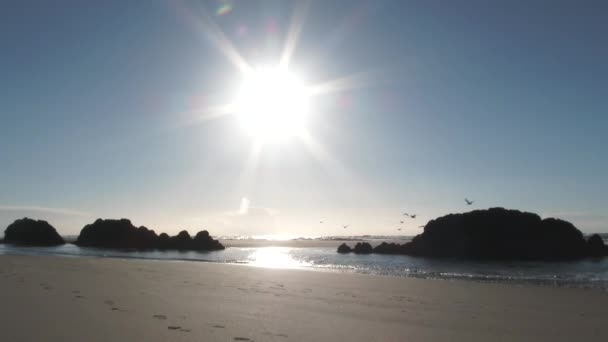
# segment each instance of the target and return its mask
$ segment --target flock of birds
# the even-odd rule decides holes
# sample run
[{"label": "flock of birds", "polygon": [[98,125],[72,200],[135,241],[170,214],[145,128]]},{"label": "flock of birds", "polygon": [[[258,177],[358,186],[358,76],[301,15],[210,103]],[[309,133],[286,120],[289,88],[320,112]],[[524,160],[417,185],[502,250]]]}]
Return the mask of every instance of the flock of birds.
[{"label": "flock of birds", "polygon": [[[417,216],[417,214],[410,214],[406,212],[405,211],[402,215],[410,218],[411,219],[415,219]],[[473,204],[475,202],[472,200],[467,199],[469,198],[465,198],[464,200],[467,205],[469,206]],[[399,220],[400,224],[404,224],[406,222],[403,220]],[[345,229],[346,229],[350,226],[348,225],[343,225],[342,227]],[[422,225],[418,227],[420,228],[424,228],[425,226],[426,225]],[[401,232],[402,228],[401,228],[396,229]],[[320,224],[323,224],[323,221],[320,221]]]}]

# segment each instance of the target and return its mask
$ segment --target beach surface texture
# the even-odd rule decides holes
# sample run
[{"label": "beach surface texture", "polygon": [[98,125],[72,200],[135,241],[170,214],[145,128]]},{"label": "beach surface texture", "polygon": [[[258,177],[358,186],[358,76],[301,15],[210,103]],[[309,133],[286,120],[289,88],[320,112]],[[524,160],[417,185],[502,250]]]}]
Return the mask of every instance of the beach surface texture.
[{"label": "beach surface texture", "polygon": [[466,281],[429,280],[335,272],[275,269],[238,265],[210,263],[76,257],[0,255],[0,341],[7,341],[608,341],[608,293],[599,289],[575,289],[478,283]]}]

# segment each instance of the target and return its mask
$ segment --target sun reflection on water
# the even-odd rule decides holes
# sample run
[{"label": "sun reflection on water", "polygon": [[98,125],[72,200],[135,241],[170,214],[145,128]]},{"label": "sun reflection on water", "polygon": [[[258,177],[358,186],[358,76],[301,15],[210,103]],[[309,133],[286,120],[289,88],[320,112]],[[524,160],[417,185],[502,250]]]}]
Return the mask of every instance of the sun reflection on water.
[{"label": "sun reflection on water", "polygon": [[294,249],[287,247],[264,247],[262,248],[258,248],[252,249],[248,257],[249,263],[250,265],[269,268],[287,268],[291,269],[311,266],[311,264],[294,258],[290,252]]}]

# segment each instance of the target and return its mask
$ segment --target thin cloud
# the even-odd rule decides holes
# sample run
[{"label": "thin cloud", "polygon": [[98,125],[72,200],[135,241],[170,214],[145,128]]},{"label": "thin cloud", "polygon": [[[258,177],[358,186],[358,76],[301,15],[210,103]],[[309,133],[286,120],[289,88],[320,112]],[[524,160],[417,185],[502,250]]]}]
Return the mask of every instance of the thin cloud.
[{"label": "thin cloud", "polygon": [[240,206],[238,212],[239,215],[245,215],[248,213],[249,209],[250,201],[248,198],[244,197],[241,200]]},{"label": "thin cloud", "polygon": [[0,211],[9,212],[21,211],[24,212],[34,212],[55,214],[71,216],[79,216],[83,217],[90,216],[88,213],[70,209],[38,206],[18,206],[4,205],[0,205]]}]

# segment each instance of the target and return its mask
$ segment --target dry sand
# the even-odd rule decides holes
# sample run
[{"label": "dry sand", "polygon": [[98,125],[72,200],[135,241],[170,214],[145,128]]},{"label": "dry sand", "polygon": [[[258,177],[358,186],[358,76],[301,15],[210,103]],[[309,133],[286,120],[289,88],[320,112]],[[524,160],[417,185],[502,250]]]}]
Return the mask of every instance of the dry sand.
[{"label": "dry sand", "polygon": [[1,255],[0,260],[0,341],[351,341],[608,341],[608,294],[600,290],[565,289],[537,287],[522,287],[455,281],[426,280],[311,271],[266,269],[246,266],[188,262],[84,258],[15,256]]}]

